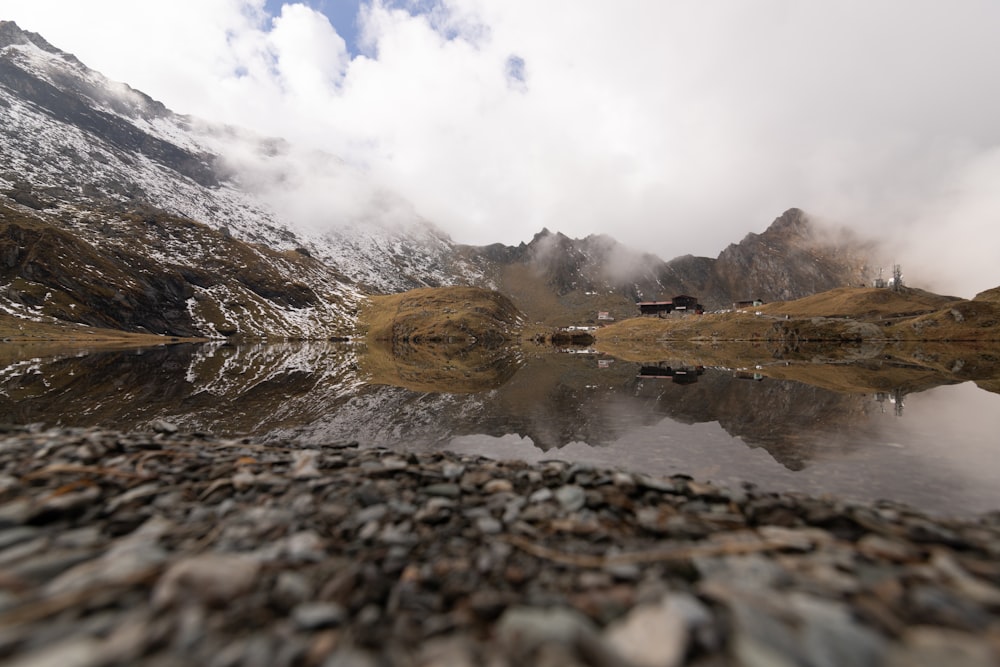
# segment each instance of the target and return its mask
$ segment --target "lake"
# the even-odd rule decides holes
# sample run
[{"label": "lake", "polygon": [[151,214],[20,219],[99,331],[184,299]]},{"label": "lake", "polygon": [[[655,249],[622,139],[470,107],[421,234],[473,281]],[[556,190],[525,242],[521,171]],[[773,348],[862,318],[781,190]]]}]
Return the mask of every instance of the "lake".
[{"label": "lake", "polygon": [[890,499],[939,515],[967,515],[1000,509],[1000,396],[992,369],[976,380],[992,392],[960,377],[986,357],[954,352],[955,359],[980,359],[977,363],[947,361],[953,373],[876,354],[854,362],[851,354],[816,355],[741,364],[730,360],[749,358],[745,351],[712,350],[713,363],[670,348],[645,361],[627,361],[588,350],[553,351],[543,347],[496,350],[400,347],[384,349],[349,344],[179,345],[124,349],[71,349],[3,343],[0,353],[0,423],[100,427],[124,430],[145,429],[160,419],[186,430],[226,437],[252,436],[275,442],[293,438],[303,443],[355,440],[363,444],[415,450],[441,449],[529,461],[560,459],[656,474],[683,474],[732,486],[747,481],[767,490],[830,494],[863,501]]}]

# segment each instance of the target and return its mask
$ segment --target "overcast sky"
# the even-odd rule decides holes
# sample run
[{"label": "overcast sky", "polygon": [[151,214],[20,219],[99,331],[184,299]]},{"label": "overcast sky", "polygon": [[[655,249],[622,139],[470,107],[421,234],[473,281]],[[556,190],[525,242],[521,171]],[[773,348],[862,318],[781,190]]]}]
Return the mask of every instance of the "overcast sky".
[{"label": "overcast sky", "polygon": [[600,232],[668,259],[685,252],[712,256],[792,207],[892,239],[909,282],[967,296],[1000,283],[1000,6],[998,0],[490,0],[318,0],[304,4],[251,0],[0,0],[0,18],[12,19],[115,80],[125,81],[180,112],[240,125],[333,152],[413,202],[419,214],[446,229],[459,243],[521,242],[544,226],[576,237]]}]

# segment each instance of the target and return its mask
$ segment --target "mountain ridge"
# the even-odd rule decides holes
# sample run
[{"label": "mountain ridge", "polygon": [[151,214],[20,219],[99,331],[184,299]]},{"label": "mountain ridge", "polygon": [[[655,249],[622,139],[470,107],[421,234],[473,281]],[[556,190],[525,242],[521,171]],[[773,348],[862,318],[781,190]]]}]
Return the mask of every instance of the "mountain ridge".
[{"label": "mountain ridge", "polygon": [[[594,234],[578,240],[544,228],[528,242],[515,246],[461,246],[466,256],[492,278],[498,290],[510,294],[531,319],[556,325],[551,315],[554,311],[558,319],[594,323],[600,310],[617,320],[636,315],[635,301],[666,300],[681,294],[695,295],[708,309],[724,309],[741,300],[785,300],[844,286],[861,284],[872,280],[874,260],[878,247],[843,230],[822,227],[799,208],[790,208],[774,220],[762,233],[748,233],[740,242],[731,244],[715,258],[682,255],[666,262],[655,255],[630,249],[604,234]],[[545,294],[545,299],[534,299],[531,294]]]},{"label": "mountain ridge", "polygon": [[[38,36],[4,20],[0,27],[0,134],[3,144],[0,191],[10,203],[2,211],[8,226],[27,216],[79,238],[94,256],[155,271],[180,275],[184,281],[162,305],[178,315],[163,321],[132,321],[128,312],[110,313],[105,325],[214,337],[236,329],[246,335],[288,337],[339,335],[353,324],[357,305],[367,294],[394,293],[416,288],[467,285],[498,290],[512,298],[531,320],[551,323],[594,322],[601,311],[617,319],[635,314],[635,301],[693,294],[707,306],[718,309],[739,298],[787,298],[860,281],[868,265],[861,258],[869,249],[853,239],[850,252],[825,242],[805,213],[792,208],[760,234],[751,233],[713,258],[682,255],[669,261],[627,248],[606,234],[574,239],[545,228],[520,245],[460,245],[392,193],[373,191],[366,214],[346,221],[329,212],[323,225],[312,229],[276,209],[266,191],[302,177],[303,164],[330,179],[361,177],[335,156],[312,152],[303,163],[297,148],[286,141],[173,113],[163,104],[125,84],[113,82]],[[25,305],[9,295],[36,300],[51,290],[67,295],[66,275],[56,280],[57,267],[44,264],[57,258],[34,257],[47,271],[33,270],[12,254],[0,268],[0,298],[6,310],[24,314],[45,304]],[[228,244],[234,257],[253,257],[261,274],[282,276],[287,294],[271,286],[256,292],[239,278],[254,268],[220,265],[220,282],[205,288],[199,251]],[[321,317],[340,321],[303,325],[309,307],[295,295],[302,271],[279,257],[283,252],[324,264],[319,292],[330,300]],[[201,296],[218,314],[237,302],[247,319],[242,327],[221,314],[212,321],[192,315],[196,307],[176,301],[179,294]],[[129,293],[131,277],[124,268],[114,271],[117,291]],[[79,312],[86,310],[88,297],[77,289],[71,300]],[[122,242],[131,235],[149,242],[147,247]],[[36,283],[28,290],[9,287],[17,280]],[[294,191],[280,194],[287,200],[306,195]],[[267,260],[254,245],[270,249]],[[46,312],[67,314],[54,306]],[[49,282],[36,280],[48,272]]]}]

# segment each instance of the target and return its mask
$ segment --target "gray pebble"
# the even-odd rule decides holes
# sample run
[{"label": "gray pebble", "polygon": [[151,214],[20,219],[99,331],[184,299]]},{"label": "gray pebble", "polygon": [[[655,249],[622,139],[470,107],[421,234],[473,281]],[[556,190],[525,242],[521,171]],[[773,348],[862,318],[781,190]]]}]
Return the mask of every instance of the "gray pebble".
[{"label": "gray pebble", "polygon": [[586,502],[586,493],[584,489],[577,485],[564,485],[556,490],[554,494],[556,499],[564,509],[570,512],[574,512],[583,508]]},{"label": "gray pebble", "polygon": [[292,621],[298,630],[311,631],[323,628],[335,627],[343,623],[346,617],[346,613],[343,607],[334,603],[318,602],[298,604],[293,610],[291,614]]}]

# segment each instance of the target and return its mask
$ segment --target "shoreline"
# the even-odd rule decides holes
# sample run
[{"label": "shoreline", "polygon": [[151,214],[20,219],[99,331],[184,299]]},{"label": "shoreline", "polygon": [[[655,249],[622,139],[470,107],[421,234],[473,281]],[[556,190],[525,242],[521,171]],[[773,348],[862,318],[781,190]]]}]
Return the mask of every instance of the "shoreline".
[{"label": "shoreline", "polygon": [[935,664],[934,655],[954,665],[995,665],[1000,652],[1000,511],[969,519],[936,519],[893,503],[862,504],[745,488],[719,488],[681,475],[663,478],[553,461],[531,464],[443,452],[404,453],[343,443],[304,446],[180,434],[165,422],[156,433],[7,427],[0,441],[0,657],[18,666],[74,656],[75,664],[375,664],[749,665],[770,663],[886,665]]}]

